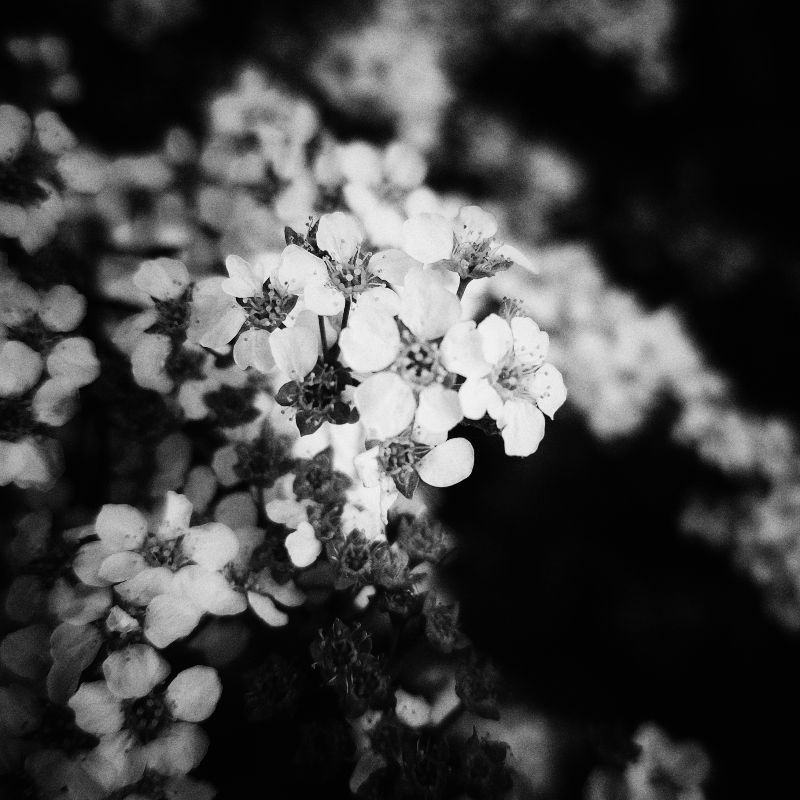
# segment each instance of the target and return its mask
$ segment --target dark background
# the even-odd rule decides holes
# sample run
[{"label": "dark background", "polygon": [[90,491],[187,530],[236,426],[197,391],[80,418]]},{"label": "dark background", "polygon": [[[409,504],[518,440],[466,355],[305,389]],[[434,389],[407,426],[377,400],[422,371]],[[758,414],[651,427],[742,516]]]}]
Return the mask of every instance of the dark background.
[{"label": "dark background", "polygon": [[[598,440],[569,404],[559,413],[536,457],[524,461],[504,458],[496,440],[474,436],[477,468],[471,479],[446,494],[444,513],[464,547],[451,573],[464,607],[466,631],[505,668],[517,691],[545,712],[570,720],[574,741],[560,796],[578,797],[601,743],[612,744],[645,720],[656,720],[675,736],[695,738],[706,744],[715,766],[710,798],[794,797],[800,707],[798,638],[770,618],[755,587],[731,565],[730,554],[679,534],[677,516],[691,490],[733,491],[730,481],[669,440],[674,409],[666,397],[643,432],[613,445]],[[584,193],[549,218],[549,237],[587,240],[595,247],[609,276],[651,306],[676,303],[709,360],[731,378],[742,407],[798,418],[798,383],[794,379],[800,346],[794,323],[800,304],[796,218],[796,33],[785,6],[755,2],[686,2],[672,3],[675,22],[668,53],[675,78],[668,90],[652,92],[641,84],[632,58],[600,53],[575,31],[532,28],[509,40],[494,4],[448,3],[448,22],[481,35],[452,38],[443,59],[455,92],[440,145],[432,154],[431,184],[490,198],[507,191],[514,164],[500,174],[472,169],[463,157],[464,120],[498,115],[522,137],[545,139],[576,160],[587,174]],[[372,3],[197,2],[190,17],[136,42],[109,25],[106,0],[33,0],[2,5],[3,33],[53,33],[66,37],[84,90],[80,102],[59,110],[81,140],[108,152],[140,151],[158,144],[168,126],[177,123],[202,134],[206,96],[230,82],[243,60],[256,60],[314,99],[337,136],[387,141],[395,129],[391,114],[345,110],[318,86],[306,64],[328,36],[370,15]],[[38,78],[2,56],[0,60],[0,97],[29,107]]]}]

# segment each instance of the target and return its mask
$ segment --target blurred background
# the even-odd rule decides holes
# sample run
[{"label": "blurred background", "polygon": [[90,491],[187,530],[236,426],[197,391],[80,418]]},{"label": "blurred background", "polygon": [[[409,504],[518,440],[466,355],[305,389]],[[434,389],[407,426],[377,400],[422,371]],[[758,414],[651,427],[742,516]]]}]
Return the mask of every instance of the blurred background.
[{"label": "blurred background", "polygon": [[[490,294],[472,297],[488,309],[505,294],[517,296],[552,339],[551,359],[564,373],[570,395],[535,457],[506,459],[497,440],[466,430],[478,450],[476,473],[442,497],[441,513],[463,546],[449,572],[469,636],[501,666],[511,696],[537,715],[517,747],[533,790],[549,797],[601,797],[596,771],[623,764],[630,734],[650,720],[676,739],[700,741],[714,766],[705,793],[712,798],[793,796],[800,675],[800,463],[797,439],[800,341],[794,326],[800,305],[795,189],[798,177],[793,30],[783,10],[760,3],[675,0],[401,0],[291,3],[226,0],[6,0],[1,10],[0,95],[5,102],[56,109],[84,147],[109,157],[153,152],[176,126],[198,140],[209,134],[209,100],[225,92],[247,92],[241,70],[251,68],[317,108],[323,125],[340,141],[408,142],[426,156],[430,187],[482,204],[499,215],[501,227],[533,257],[538,274],[506,274]],[[690,797],[667,782],[647,798]],[[206,770],[225,769],[219,756]]]}]

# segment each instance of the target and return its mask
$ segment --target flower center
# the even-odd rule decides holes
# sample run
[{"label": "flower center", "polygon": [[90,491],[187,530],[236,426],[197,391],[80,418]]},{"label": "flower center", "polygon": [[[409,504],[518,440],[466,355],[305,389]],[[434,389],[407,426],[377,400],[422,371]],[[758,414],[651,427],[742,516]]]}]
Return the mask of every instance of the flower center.
[{"label": "flower center", "polygon": [[278,292],[268,278],[262,289],[262,295],[242,299],[239,302],[248,314],[248,322],[250,327],[263,329],[270,331],[283,327],[286,318],[297,302],[297,297],[292,295],[285,295]]},{"label": "flower center", "polygon": [[401,353],[396,362],[398,372],[406,381],[424,386],[442,378],[444,374],[438,363],[438,346],[427,342],[415,341],[408,345]]},{"label": "flower center", "polygon": [[154,691],[144,697],[124,702],[125,725],[142,744],[154,740],[170,719],[163,693]]},{"label": "flower center", "polygon": [[38,317],[33,317],[20,325],[8,329],[8,339],[20,341],[32,349],[42,354],[48,351],[55,342],[60,337],[47,329]]},{"label": "flower center", "polygon": [[364,291],[367,287],[369,279],[369,274],[367,270],[363,265],[356,261],[356,263],[343,265],[327,263],[330,278],[334,288],[348,296]]},{"label": "flower center", "polygon": [[0,397],[0,440],[7,441],[16,441],[33,432],[36,428],[36,422],[33,416],[30,401],[19,397]]},{"label": "flower center", "polygon": [[147,564],[152,567],[165,566],[175,571],[182,565],[182,559],[178,545],[178,539],[164,541],[158,540],[154,535],[149,534],[142,548],[142,554]]},{"label": "flower center", "polygon": [[379,456],[380,463],[384,471],[389,475],[393,475],[413,466],[417,460],[416,447],[412,442],[402,441],[391,441],[381,445]]}]

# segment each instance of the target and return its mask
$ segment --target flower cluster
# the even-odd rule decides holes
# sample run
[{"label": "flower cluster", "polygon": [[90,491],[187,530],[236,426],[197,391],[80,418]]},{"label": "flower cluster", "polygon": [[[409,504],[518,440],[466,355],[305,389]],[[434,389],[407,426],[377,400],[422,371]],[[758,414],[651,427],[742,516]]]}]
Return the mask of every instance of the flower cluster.
[{"label": "flower cluster", "polygon": [[[322,129],[314,107],[247,69],[232,90],[212,100],[206,140],[173,128],[155,152],[109,157],[77,143],[55,115],[0,105],[0,243],[17,269],[0,271],[0,483],[52,491],[13,494],[28,511],[16,519],[7,557],[15,574],[3,601],[13,628],[0,642],[0,788],[71,800],[211,798],[215,789],[192,775],[211,744],[206,726],[227,688],[224,670],[241,658],[252,666],[242,676],[249,720],[256,725],[289,711],[298,722],[296,761],[313,764],[320,746],[363,796],[503,796],[510,784],[506,745],[483,736],[447,737],[441,731],[458,712],[493,721],[500,714],[496,674],[460,630],[459,607],[439,569],[454,547],[454,537],[436,520],[419,485],[445,488],[470,477],[474,448],[459,426],[470,423],[500,436],[508,455],[531,456],[567,393],[559,371],[547,361],[548,337],[516,304],[474,320],[464,294],[471,283],[528,261],[497,238],[497,222],[487,211],[439,197],[423,185],[427,166],[409,144],[340,143]],[[75,415],[78,390],[96,381],[86,427],[73,433],[92,455],[59,481],[55,432]],[[420,683],[412,677],[420,652],[438,667],[439,676]],[[291,655],[263,651],[263,642],[291,642]],[[13,47],[21,56],[37,43],[19,40]],[[84,259],[83,237],[92,238],[91,259]]]},{"label": "flower cluster", "polygon": [[99,374],[99,365],[92,341],[82,336],[72,335],[86,312],[86,299],[71,286],[60,284],[38,292],[9,272],[0,272],[0,434],[0,485],[14,483],[22,487],[48,487],[59,474],[60,448],[48,434],[71,419],[77,410],[79,389],[93,382]]}]

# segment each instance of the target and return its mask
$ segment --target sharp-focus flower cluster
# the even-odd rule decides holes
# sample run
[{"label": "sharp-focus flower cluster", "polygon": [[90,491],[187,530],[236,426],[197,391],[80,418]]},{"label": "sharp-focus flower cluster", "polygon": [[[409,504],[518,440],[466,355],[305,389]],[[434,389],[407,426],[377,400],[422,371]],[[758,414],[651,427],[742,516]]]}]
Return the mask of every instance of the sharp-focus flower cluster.
[{"label": "sharp-focus flower cluster", "polygon": [[[463,296],[469,283],[527,261],[520,252],[498,241],[492,214],[436,195],[423,184],[427,168],[417,149],[398,141],[381,149],[359,142],[340,143],[323,130],[314,107],[247,69],[232,90],[212,100],[206,139],[172,128],[153,152],[111,157],[78,144],[56,116],[0,105],[0,243],[19,269],[0,271],[0,483],[35,489],[50,487],[57,476],[60,452],[52,433],[74,416],[79,389],[99,380],[85,427],[73,434],[92,454],[48,493],[20,493],[35,508],[17,519],[8,559],[16,572],[4,600],[13,628],[0,643],[0,663],[10,680],[0,688],[0,788],[71,800],[211,799],[214,788],[191,776],[210,744],[203,725],[224,695],[221,674],[237,657],[257,658],[259,636],[301,641],[297,656],[277,654],[244,676],[249,719],[258,721],[321,702],[331,719],[301,719],[297,760],[313,764],[324,741],[326,757],[341,764],[363,796],[500,796],[508,789],[507,746],[476,735],[456,743],[437,730],[460,706],[479,717],[496,718],[496,689],[459,627],[459,605],[437,571],[455,540],[433,517],[419,484],[445,488],[470,477],[474,448],[458,427],[470,422],[502,437],[508,455],[531,455],[566,394],[560,374],[547,360],[548,336],[514,304],[477,322]],[[420,648],[442,663],[448,678],[419,686],[397,666]],[[49,50],[44,43],[14,41],[14,59]],[[71,283],[91,294],[85,337],[78,334],[88,303]],[[83,255],[84,237],[92,241],[91,265]]]}]

